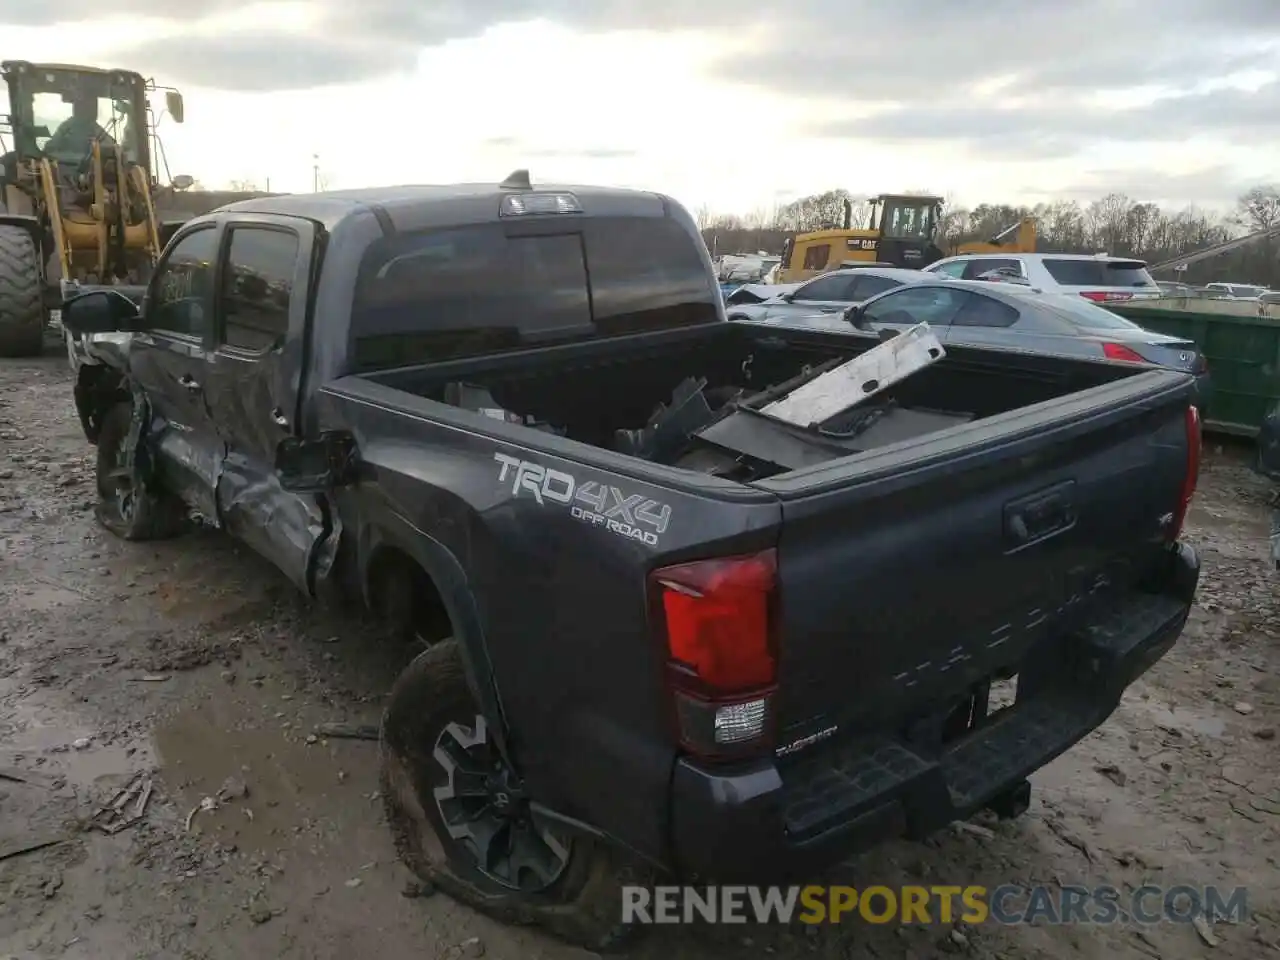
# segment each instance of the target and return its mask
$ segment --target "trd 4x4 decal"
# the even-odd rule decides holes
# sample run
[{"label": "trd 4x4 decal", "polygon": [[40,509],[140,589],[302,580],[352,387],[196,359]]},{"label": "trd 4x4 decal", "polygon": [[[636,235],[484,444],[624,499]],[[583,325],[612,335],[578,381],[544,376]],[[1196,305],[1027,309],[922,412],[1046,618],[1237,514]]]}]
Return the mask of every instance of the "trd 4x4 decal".
[{"label": "trd 4x4 decal", "polygon": [[500,465],[498,481],[511,483],[512,496],[529,496],[542,505],[552,503],[567,506],[573,518],[604,528],[613,533],[654,546],[658,545],[660,535],[666,531],[671,517],[671,507],[638,494],[627,494],[616,487],[589,480],[581,481],[568,473],[543,466],[501,453],[495,453],[494,458]]}]

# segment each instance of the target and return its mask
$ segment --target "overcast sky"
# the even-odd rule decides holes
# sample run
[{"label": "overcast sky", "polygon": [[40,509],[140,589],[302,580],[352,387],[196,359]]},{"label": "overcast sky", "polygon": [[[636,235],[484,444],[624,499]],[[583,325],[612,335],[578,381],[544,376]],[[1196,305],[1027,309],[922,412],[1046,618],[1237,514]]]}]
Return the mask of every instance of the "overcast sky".
[{"label": "overcast sky", "polygon": [[1094,197],[1117,188],[1140,200],[1224,205],[1247,185],[1280,179],[1280,0],[1042,0],[913,0],[892,4],[862,0],[802,0],[754,5],[737,0],[318,0],[258,3],[222,0],[117,0],[115,20],[89,22],[102,5],[88,0],[0,0],[0,32],[6,57],[134,68],[185,93],[186,124],[160,126],[171,169],[217,188],[238,180],[287,191],[311,190],[314,153],[332,186],[499,179],[516,166],[529,166],[534,178],[644,186],[673,194],[690,206],[744,212],[836,186],[859,194],[927,188],[967,203]]}]

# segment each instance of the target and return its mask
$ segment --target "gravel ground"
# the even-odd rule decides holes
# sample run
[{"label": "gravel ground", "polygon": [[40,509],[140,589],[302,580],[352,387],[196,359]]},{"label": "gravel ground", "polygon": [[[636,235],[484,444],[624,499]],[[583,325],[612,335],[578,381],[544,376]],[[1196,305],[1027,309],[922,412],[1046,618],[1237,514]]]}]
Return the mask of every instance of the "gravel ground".
[{"label": "gravel ground", "polygon": [[[584,955],[531,930],[504,928],[413,884],[393,853],[376,794],[376,744],[316,735],[323,721],[375,722],[398,657],[352,624],[307,607],[275,570],[215,532],[157,544],[126,544],[99,530],[92,517],[92,451],[80,433],[63,356],[29,361],[0,361],[0,958],[355,958],[375,947],[384,958],[565,958]],[[663,927],[628,950],[636,958],[822,957],[1137,958],[1258,958],[1280,954],[1280,781],[1275,732],[1280,713],[1277,577],[1267,564],[1268,489],[1247,470],[1244,450],[1211,443],[1189,531],[1206,562],[1200,602],[1179,646],[1137,684],[1105,727],[1033,778],[1033,807],[1017,821],[946,833],[924,844],[893,843],[836,872],[843,882],[888,884],[1216,885],[1248,887],[1250,919],[1207,929],[1172,922],[1153,926],[983,926]],[[60,840],[46,849],[5,857],[15,845],[41,839]]]}]

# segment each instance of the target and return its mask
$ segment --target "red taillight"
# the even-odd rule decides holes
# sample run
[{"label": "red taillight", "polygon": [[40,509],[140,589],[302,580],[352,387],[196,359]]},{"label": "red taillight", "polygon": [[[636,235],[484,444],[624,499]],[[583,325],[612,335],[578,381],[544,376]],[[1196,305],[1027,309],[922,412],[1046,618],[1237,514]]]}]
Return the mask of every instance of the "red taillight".
[{"label": "red taillight", "polygon": [[1094,302],[1125,301],[1131,299],[1133,295],[1130,293],[1120,292],[1089,291],[1083,292],[1079,295]]},{"label": "red taillight", "polygon": [[679,739],[685,749],[704,757],[720,757],[758,751],[767,745],[772,732],[772,696],[776,682],[777,656],[773,627],[776,578],[776,553],[771,550],[756,555],[700,561],[662,568],[649,575],[653,612],[666,647],[665,677],[673,699]]},{"label": "red taillight", "polygon": [[1103,343],[1104,355],[1109,359],[1129,362],[1144,363],[1148,362],[1145,358],[1130,348],[1121,344],[1113,343]]},{"label": "red taillight", "polygon": [[1177,540],[1182,532],[1192,499],[1197,488],[1202,454],[1202,427],[1198,407],[1191,406],[1186,410],[1185,421],[1187,448],[1187,464],[1179,500],[1171,527],[1171,540]]}]

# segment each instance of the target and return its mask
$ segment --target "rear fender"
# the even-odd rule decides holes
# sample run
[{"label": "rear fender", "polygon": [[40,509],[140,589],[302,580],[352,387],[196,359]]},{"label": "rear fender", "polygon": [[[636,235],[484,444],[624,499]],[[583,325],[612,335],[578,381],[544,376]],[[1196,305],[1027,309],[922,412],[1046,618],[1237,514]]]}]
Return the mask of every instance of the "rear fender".
[{"label": "rear fender", "polygon": [[394,547],[413,559],[434,583],[448,613],[463,663],[468,686],[494,737],[496,745],[508,763],[512,763],[504,714],[484,639],[482,623],[474,595],[461,563],[446,546],[396,514],[384,514],[378,518],[376,525],[362,531],[359,552],[359,579],[366,604],[371,600],[368,591],[369,562],[383,546]]}]

